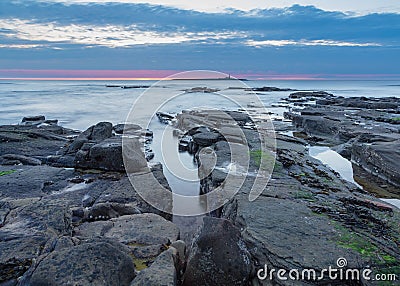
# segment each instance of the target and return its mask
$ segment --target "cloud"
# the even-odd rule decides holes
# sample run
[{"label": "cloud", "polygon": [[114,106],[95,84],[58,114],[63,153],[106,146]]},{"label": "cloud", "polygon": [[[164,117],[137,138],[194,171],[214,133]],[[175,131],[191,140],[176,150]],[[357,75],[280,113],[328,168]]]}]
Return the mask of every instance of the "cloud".
[{"label": "cloud", "polygon": [[257,41],[253,40],[249,40],[244,43],[249,46],[256,47],[270,46],[274,47],[293,46],[325,46],[348,47],[378,47],[382,45],[375,43],[366,43],[348,42],[329,40],[302,40],[298,41],[294,40],[265,40]]},{"label": "cloud", "polygon": [[[139,45],[170,44],[174,44],[194,42],[221,42],[228,39],[241,38],[246,37],[244,32],[231,31],[213,32],[161,32],[141,29],[135,25],[124,26],[118,25],[103,25],[105,26],[72,24],[70,25],[60,25],[54,22],[48,23],[36,23],[31,21],[18,19],[0,19],[0,35],[8,38],[36,42],[47,42],[77,44],[90,46],[102,46],[111,48],[128,47]],[[14,45],[2,45],[10,48]],[[30,45],[33,47],[38,45]]]},{"label": "cloud", "polygon": [[26,49],[41,48],[46,47],[46,45],[40,44],[0,44],[0,48],[15,49]]},{"label": "cloud", "polygon": [[38,0],[44,2],[57,2],[73,4],[80,3],[108,3],[112,2],[117,3],[146,3],[156,5],[167,5],[173,7],[204,12],[223,12],[235,9],[246,11],[257,9],[284,8],[297,4],[305,6],[308,5],[313,5],[325,10],[348,12],[360,14],[367,14],[372,12],[395,12],[400,13],[400,3],[396,0],[352,0],[354,1],[342,0],[329,1],[323,0],[271,0],[267,1],[251,0],[244,1],[242,0],[220,0],[218,1],[210,0],[195,1],[179,0],[103,0]]},{"label": "cloud", "polygon": [[[313,40],[300,39],[302,40],[270,39],[256,40],[250,39],[243,41],[243,40],[252,36],[245,31],[222,31],[186,32],[179,31],[169,32],[146,30],[135,25],[124,26],[120,25],[85,25],[79,24],[61,25],[54,22],[46,23],[36,23],[31,21],[18,19],[0,19],[0,35],[7,38],[25,41],[64,44],[73,44],[84,45],[88,47],[99,46],[111,48],[125,48],[140,45],[158,45],[190,43],[231,44],[233,43],[238,45],[242,44],[253,47],[276,46],[274,47],[293,46],[326,46],[349,47],[360,47],[381,46],[379,43],[364,43],[323,39]],[[36,48],[50,46],[43,44],[1,44],[0,48]]]},{"label": "cloud", "polygon": [[[176,37],[178,43],[206,42],[224,35],[223,39],[247,36],[252,37],[248,40],[260,41],[271,40],[285,40],[290,39],[296,41],[304,40],[308,41],[328,39],[333,41],[355,43],[375,43],[392,46],[399,44],[400,14],[373,14],[362,16],[350,16],[340,12],[328,12],[312,6],[303,6],[295,5],[288,8],[258,9],[245,12],[232,9],[229,13],[203,13],[162,6],[157,6],[145,4],[112,3],[68,4],[58,3],[38,2],[27,0],[23,2],[7,0],[1,0],[0,5],[0,19],[6,21],[12,19],[18,19],[22,25],[30,25],[31,29],[39,28],[41,32],[46,29],[37,25],[48,25],[49,33],[57,38],[63,35],[71,38],[67,31],[78,31],[86,40],[93,37],[96,32],[103,34],[106,32],[119,37],[118,33],[125,33],[129,35],[129,39],[122,38],[123,41],[133,39],[134,44],[144,42],[143,37],[148,37],[152,43],[169,44],[172,37]],[[18,35],[26,38],[31,35],[42,38],[47,35],[36,35],[32,32],[22,31],[13,25],[11,30],[0,30],[3,35],[18,29]],[[57,29],[61,27],[69,30],[52,32],[50,28]],[[82,43],[82,39],[74,37],[74,42]],[[118,47],[119,43],[114,42],[112,47]],[[130,46],[126,41],[122,46]],[[242,33],[237,36],[233,33]],[[131,34],[135,32],[137,36]]]}]

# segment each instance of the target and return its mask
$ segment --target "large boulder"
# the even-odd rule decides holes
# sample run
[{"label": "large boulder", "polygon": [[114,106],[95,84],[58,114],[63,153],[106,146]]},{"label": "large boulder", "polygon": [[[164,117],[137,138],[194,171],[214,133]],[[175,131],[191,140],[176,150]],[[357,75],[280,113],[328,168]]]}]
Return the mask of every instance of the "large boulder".
[{"label": "large boulder", "polygon": [[112,136],[113,125],[109,122],[100,122],[90,127],[86,130],[79,136],[78,137],[82,138],[86,138],[91,141],[99,142],[108,138]]},{"label": "large boulder", "polygon": [[82,148],[84,144],[88,142],[93,143],[99,143],[104,140],[110,138],[112,135],[113,127],[111,123],[107,122],[100,122],[90,127],[86,130],[80,134],[73,140],[65,151],[65,154],[73,154]]},{"label": "large boulder", "polygon": [[116,137],[105,140],[95,145],[89,146],[88,150],[82,149],[76,153],[75,162],[76,167],[81,168],[85,168],[100,169],[110,171],[124,171],[124,166],[122,156],[122,143],[121,138]]},{"label": "large boulder", "polygon": [[183,279],[183,285],[187,286],[206,285],[246,285],[249,281],[250,274],[252,269],[250,256],[245,244],[241,237],[240,230],[236,227],[228,220],[209,217],[205,217],[203,227],[194,242]]}]

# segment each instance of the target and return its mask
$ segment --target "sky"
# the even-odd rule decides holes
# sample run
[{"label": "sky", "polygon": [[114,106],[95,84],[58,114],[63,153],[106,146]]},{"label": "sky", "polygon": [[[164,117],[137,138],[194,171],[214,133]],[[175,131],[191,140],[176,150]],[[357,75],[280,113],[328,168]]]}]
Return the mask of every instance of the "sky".
[{"label": "sky", "polygon": [[356,0],[352,1],[334,0],[234,1],[223,0],[219,1],[204,0],[200,1],[162,0],[140,1],[118,0],[109,1],[95,0],[0,0],[0,78],[93,78],[160,78],[175,72],[198,69],[219,71],[232,74],[239,77],[288,79],[297,78],[379,78],[400,79],[400,2],[391,0]]}]

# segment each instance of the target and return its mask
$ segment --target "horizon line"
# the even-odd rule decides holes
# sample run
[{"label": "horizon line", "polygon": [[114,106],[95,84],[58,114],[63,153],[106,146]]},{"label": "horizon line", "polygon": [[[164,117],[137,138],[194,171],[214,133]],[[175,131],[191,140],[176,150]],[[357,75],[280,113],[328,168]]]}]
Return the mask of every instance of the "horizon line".
[{"label": "horizon line", "polygon": [[[146,80],[153,81],[177,79],[205,79],[203,74],[199,74],[199,77],[187,78],[183,78],[185,72],[174,70],[106,70],[78,70],[48,69],[39,70],[25,69],[0,69],[0,80],[45,80],[43,81],[60,80],[71,81],[75,80],[90,81],[113,81],[135,81]],[[228,75],[234,79],[259,80],[350,80],[400,80],[400,74],[362,74],[338,73],[334,74],[322,73],[300,73],[296,74],[286,73],[278,73],[269,71],[263,72],[253,72],[219,72],[222,74]],[[216,79],[210,74],[210,79]]]}]

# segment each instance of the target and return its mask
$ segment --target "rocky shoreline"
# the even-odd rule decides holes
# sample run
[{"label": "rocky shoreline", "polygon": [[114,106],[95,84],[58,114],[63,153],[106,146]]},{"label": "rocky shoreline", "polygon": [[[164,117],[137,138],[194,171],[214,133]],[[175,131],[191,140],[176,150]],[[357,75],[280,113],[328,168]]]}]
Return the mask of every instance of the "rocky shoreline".
[{"label": "rocky shoreline", "polygon": [[[141,148],[145,142],[151,142],[152,132],[134,124],[124,126],[101,122],[82,132],[59,126],[56,120],[47,120],[43,116],[25,117],[20,125],[0,125],[0,285],[380,285],[375,281],[345,281],[326,277],[318,281],[259,280],[256,273],[267,265],[269,269],[314,269],[319,274],[330,266],[335,267],[338,258],[347,258],[347,268],[362,269],[369,268],[375,273],[400,273],[400,210],[391,205],[384,203],[370,193],[343,179],[334,171],[309,155],[307,144],[323,144],[332,147],[367,173],[367,180],[378,178],[375,185],[394,195],[399,195],[399,128],[398,121],[400,100],[396,98],[373,99],[359,98],[340,98],[324,92],[295,92],[287,100],[294,107],[284,115],[293,122],[297,137],[278,134],[289,127],[276,123],[276,159],[270,181],[260,196],[254,202],[248,199],[255,179],[246,179],[234,197],[204,217],[202,225],[191,242],[180,241],[182,231],[172,221],[172,216],[155,208],[142,199],[128,179],[157,195],[156,188],[170,189],[161,164],[149,164],[152,154],[151,150]],[[225,124],[218,115],[209,110],[182,112],[176,116],[156,114],[165,124],[173,120],[180,140],[179,151],[191,153],[199,166],[202,194],[208,194],[216,188],[225,189],[226,165],[231,160],[229,143],[239,148],[245,143],[250,151],[249,171],[258,170],[262,156],[256,123],[245,113],[235,111],[227,112],[236,123]],[[121,134],[128,131],[135,153],[129,168],[130,178],[125,174]],[[208,171],[201,151],[206,148],[216,155],[216,168]],[[165,204],[165,209],[172,209],[172,195],[157,198]],[[156,178],[160,185],[148,179],[150,175]]]},{"label": "rocky shoreline", "polygon": [[[314,100],[316,105],[306,105],[285,113],[285,117],[292,120],[298,131],[310,144],[321,144],[331,146],[339,153],[369,174],[372,180],[378,181],[383,180],[396,188],[391,188],[395,196],[400,197],[400,171],[399,167],[400,153],[400,136],[399,132],[400,116],[400,98],[374,98],[356,97],[346,98],[336,97],[327,93],[303,93],[299,92],[291,95],[287,101],[298,103]],[[374,190],[367,187],[370,191]]]}]

